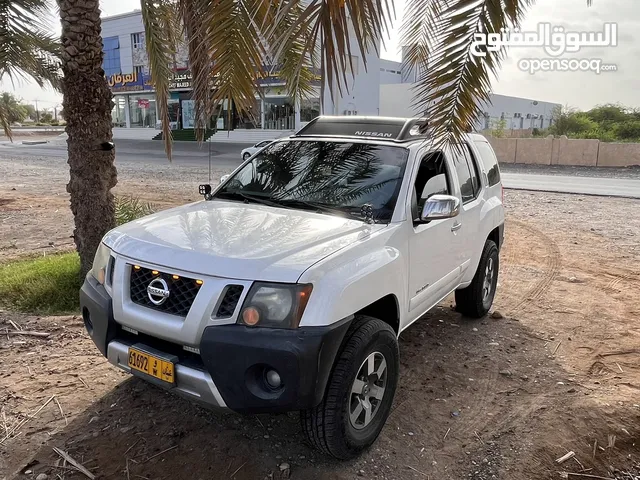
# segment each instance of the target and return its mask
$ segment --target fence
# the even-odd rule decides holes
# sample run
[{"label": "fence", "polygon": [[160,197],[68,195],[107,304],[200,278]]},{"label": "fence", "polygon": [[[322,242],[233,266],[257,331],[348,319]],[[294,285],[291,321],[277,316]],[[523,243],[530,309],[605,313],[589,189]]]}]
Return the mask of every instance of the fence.
[{"label": "fence", "polygon": [[609,143],[591,139],[569,139],[565,137],[555,138],[550,136],[545,138],[501,138],[487,137],[494,149],[500,163],[536,164],[541,165],[563,165],[586,166],[617,167],[640,166],[640,143]]}]

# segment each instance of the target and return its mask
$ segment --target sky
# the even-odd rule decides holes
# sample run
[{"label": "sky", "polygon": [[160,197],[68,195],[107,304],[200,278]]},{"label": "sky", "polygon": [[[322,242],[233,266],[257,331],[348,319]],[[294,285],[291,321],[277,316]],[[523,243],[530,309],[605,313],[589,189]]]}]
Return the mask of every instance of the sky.
[{"label": "sky", "polygon": [[[598,75],[592,72],[538,72],[533,75],[518,69],[518,60],[525,58],[546,58],[545,54],[541,47],[511,48],[497,78],[492,85],[495,93],[558,103],[585,110],[599,104],[614,103],[640,108],[640,40],[640,16],[640,0],[594,0],[592,7],[587,7],[587,0],[539,0],[530,9],[522,26],[522,31],[535,31],[539,22],[550,22],[553,26],[563,26],[566,30],[602,32],[604,23],[614,22],[618,23],[618,46],[602,48],[592,47],[575,54],[567,54],[566,58],[574,57],[578,58],[601,59],[603,64],[617,64],[617,72],[603,72]],[[0,90],[14,91],[18,96],[31,103],[38,99],[40,107],[50,108],[61,103],[61,96],[52,90],[42,90],[36,85],[20,82],[14,86],[6,81],[0,83]],[[139,0],[100,0],[103,16],[123,13],[139,8]],[[381,56],[387,59],[401,61],[398,34],[399,18],[391,32]],[[396,12],[403,12],[405,0],[395,0]],[[56,21],[55,26],[58,33],[60,29]]]}]

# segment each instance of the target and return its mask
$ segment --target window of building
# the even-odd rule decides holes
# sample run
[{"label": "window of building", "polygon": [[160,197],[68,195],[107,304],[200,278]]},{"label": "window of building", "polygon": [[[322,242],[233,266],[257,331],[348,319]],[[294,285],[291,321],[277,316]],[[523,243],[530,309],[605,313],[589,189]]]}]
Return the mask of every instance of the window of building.
[{"label": "window of building", "polygon": [[135,49],[140,49],[145,48],[145,33],[143,32],[137,32],[139,33],[134,33],[131,35],[132,39],[132,47]]},{"label": "window of building", "polygon": [[103,60],[103,69],[106,75],[108,76],[121,73],[119,39],[116,35],[115,37],[108,37],[103,39],[103,51],[104,55]]},{"label": "window of building", "polygon": [[300,104],[300,118],[301,122],[308,122],[312,120],[320,115],[320,99],[316,97],[316,98],[303,99]]},{"label": "window of building", "polygon": [[144,74],[144,68],[146,67],[139,65],[135,66],[134,67],[134,71],[137,75],[137,78],[140,79]]},{"label": "window of building", "polygon": [[132,127],[148,127],[155,128],[156,120],[156,102],[154,94],[146,94],[142,95],[130,95],[129,98],[130,123]]}]

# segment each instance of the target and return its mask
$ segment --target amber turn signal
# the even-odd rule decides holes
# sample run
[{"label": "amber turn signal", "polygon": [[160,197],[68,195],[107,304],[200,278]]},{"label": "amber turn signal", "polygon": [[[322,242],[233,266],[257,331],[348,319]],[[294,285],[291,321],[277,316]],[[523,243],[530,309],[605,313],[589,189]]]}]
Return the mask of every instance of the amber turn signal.
[{"label": "amber turn signal", "polygon": [[253,326],[257,325],[260,319],[260,315],[258,310],[254,307],[248,307],[243,310],[242,314],[242,318],[244,323],[249,326]]}]

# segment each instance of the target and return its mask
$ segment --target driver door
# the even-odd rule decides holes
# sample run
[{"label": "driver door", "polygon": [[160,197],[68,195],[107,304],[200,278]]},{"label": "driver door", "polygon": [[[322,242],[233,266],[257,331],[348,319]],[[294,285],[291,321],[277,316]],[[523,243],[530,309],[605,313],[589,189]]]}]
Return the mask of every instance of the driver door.
[{"label": "driver door", "polygon": [[413,221],[409,241],[409,318],[414,320],[416,315],[420,315],[437,303],[459,284],[461,278],[460,257],[458,250],[463,247],[458,233],[457,218],[453,218],[423,222],[419,219],[421,210],[425,200],[435,194],[455,194],[451,174],[451,163],[445,152],[429,152],[421,161],[413,183],[413,196],[410,209],[410,217]]}]

